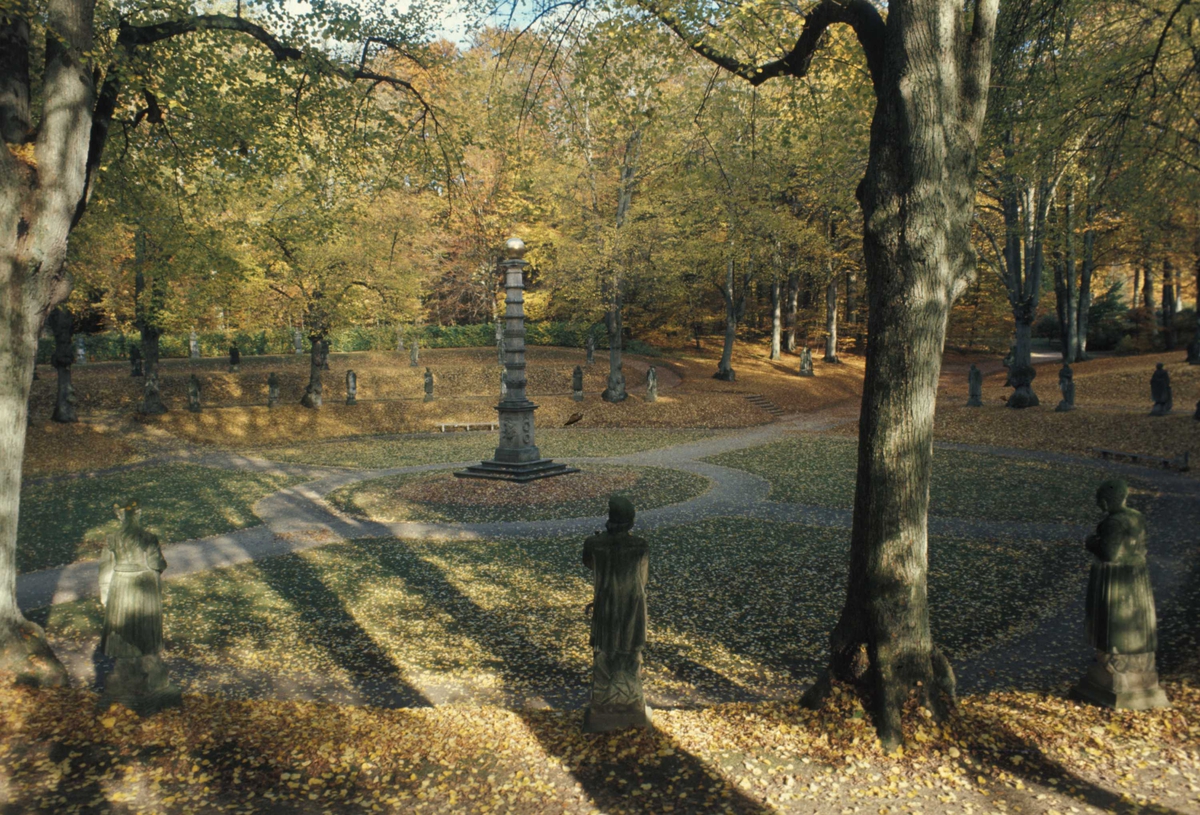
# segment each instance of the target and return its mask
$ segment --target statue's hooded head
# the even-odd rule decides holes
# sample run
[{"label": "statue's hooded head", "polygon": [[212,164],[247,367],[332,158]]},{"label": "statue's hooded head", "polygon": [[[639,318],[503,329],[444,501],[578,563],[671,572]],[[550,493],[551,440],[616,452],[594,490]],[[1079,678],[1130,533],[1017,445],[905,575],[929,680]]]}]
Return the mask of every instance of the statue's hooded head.
[{"label": "statue's hooded head", "polygon": [[1097,504],[1106,511],[1114,512],[1124,506],[1128,493],[1127,483],[1121,479],[1111,479],[1101,484],[1096,493]]},{"label": "statue's hooded head", "polygon": [[609,518],[606,524],[606,532],[614,535],[628,532],[633,526],[635,514],[635,510],[631,501],[623,496],[611,496],[609,503]]}]

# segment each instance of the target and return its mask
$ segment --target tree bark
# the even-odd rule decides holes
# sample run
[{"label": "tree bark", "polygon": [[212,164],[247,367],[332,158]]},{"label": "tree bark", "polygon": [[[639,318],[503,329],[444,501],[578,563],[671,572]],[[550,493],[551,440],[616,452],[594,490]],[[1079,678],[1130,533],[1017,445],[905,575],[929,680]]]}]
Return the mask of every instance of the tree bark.
[{"label": "tree bark", "polygon": [[1163,265],[1162,294],[1162,318],[1166,351],[1174,350],[1176,346],[1176,334],[1174,324],[1176,298],[1175,293],[1174,267],[1170,258],[1164,258]]},{"label": "tree bark", "polygon": [[837,352],[837,338],[838,320],[837,316],[838,306],[838,288],[836,278],[831,278],[827,284],[826,297],[826,335],[824,361],[830,363],[839,363]]},{"label": "tree bark", "polygon": [[1074,208],[1074,186],[1069,184],[1065,194],[1064,210],[1065,220],[1066,254],[1064,267],[1065,277],[1065,332],[1063,338],[1063,359],[1066,364],[1076,362],[1076,350],[1078,346],[1078,292],[1076,284],[1076,266]]},{"label": "tree bark", "polygon": [[713,378],[731,382],[736,380],[736,374],[732,366],[732,354],[736,336],[737,325],[746,308],[747,292],[751,276],[749,272],[743,273],[743,283],[740,297],[736,294],[734,274],[735,264],[732,253],[727,262],[727,269],[724,285],[720,287],[726,308],[726,322],[722,356]]},{"label": "tree bark", "polygon": [[1095,260],[1095,230],[1094,225],[1097,208],[1093,201],[1089,201],[1085,211],[1084,245],[1079,287],[1079,311],[1077,333],[1077,348],[1075,358],[1079,361],[1086,361],[1090,358],[1087,352],[1087,346],[1089,323],[1089,314],[1092,301],[1091,283]]},{"label": "tree bark", "polygon": [[782,335],[782,284],[778,272],[774,276],[771,285],[772,329],[769,359],[778,361],[781,357]]},{"label": "tree bark", "polygon": [[326,361],[326,355],[324,337],[318,334],[311,334],[310,339],[311,346],[310,353],[310,379],[300,403],[304,407],[312,409],[319,409],[323,403],[323,391],[322,374]]},{"label": "tree bark", "polygon": [[1187,362],[1191,364],[1200,364],[1200,242],[1196,247],[1196,257],[1194,265],[1196,291],[1195,314],[1195,322],[1193,340],[1188,349]]},{"label": "tree bark", "polygon": [[1146,312],[1146,323],[1152,339],[1157,339],[1159,333],[1157,311],[1155,300],[1153,274],[1149,243],[1145,243],[1143,247],[1142,282],[1143,307]]},{"label": "tree bark", "polygon": [[798,272],[791,272],[788,278],[786,325],[787,325],[785,348],[790,353],[795,353],[797,348],[798,310],[800,281]]},{"label": "tree bark", "polygon": [[622,343],[623,337],[622,302],[619,281],[614,280],[610,300],[609,309],[605,319],[606,331],[609,344],[609,354],[610,368],[605,390],[602,394],[602,400],[612,403],[622,402],[627,398],[626,383],[622,365]]}]

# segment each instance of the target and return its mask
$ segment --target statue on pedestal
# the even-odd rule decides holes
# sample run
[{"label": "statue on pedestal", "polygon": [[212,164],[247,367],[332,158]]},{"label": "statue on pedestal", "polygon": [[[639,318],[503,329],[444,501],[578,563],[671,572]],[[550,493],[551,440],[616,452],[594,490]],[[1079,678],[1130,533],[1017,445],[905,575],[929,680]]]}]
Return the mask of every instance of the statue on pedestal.
[{"label": "statue on pedestal", "polygon": [[647,391],[645,401],[650,402],[656,402],[658,395],[657,389],[658,387],[656,369],[653,365],[648,368],[646,380]]},{"label": "statue on pedestal", "polygon": [[983,378],[982,373],[973,362],[968,373],[968,381],[969,397],[966,406],[971,407],[982,407],[982,390]]},{"label": "statue on pedestal", "polygon": [[419,340],[415,335],[410,344],[410,367],[418,367],[419,357]]},{"label": "statue on pedestal", "polygon": [[161,399],[160,389],[157,372],[152,371],[145,377],[143,399],[138,409],[139,413],[146,415],[154,415],[166,413],[167,409]]},{"label": "statue on pedestal", "polygon": [[585,732],[601,732],[633,726],[648,727],[652,723],[642,687],[642,651],[646,641],[646,585],[648,577],[648,545],[644,539],[630,534],[636,512],[632,504],[626,497],[614,496],[609,500],[609,518],[604,531],[585,539],[582,560],[593,573],[594,601],[587,607],[591,612],[590,644],[593,650],[593,679],[583,727]]},{"label": "statue on pedestal", "polygon": [[1168,701],[1158,682],[1155,660],[1157,642],[1155,606],[1146,563],[1146,536],[1144,519],[1141,513],[1125,506],[1129,488],[1122,479],[1112,479],[1101,484],[1096,493],[1097,503],[1107,514],[1086,542],[1086,547],[1096,558],[1090,569],[1086,600],[1086,636],[1097,658],[1073,692],[1076,697],[1110,708],[1140,710],[1168,706]]},{"label": "statue on pedestal", "polygon": [[[429,402],[434,400],[434,379],[430,369],[427,367],[424,374],[424,390],[425,394],[424,401]],[[416,345],[414,340],[414,349]]]},{"label": "statue on pedestal", "polygon": [[189,379],[187,387],[188,406],[188,410],[196,413],[201,412],[201,386],[197,376],[193,373]]},{"label": "statue on pedestal", "polygon": [[240,351],[236,343],[230,345],[229,354],[229,371],[236,374],[240,369]]},{"label": "statue on pedestal", "polygon": [[346,374],[346,405],[357,405],[357,380],[356,373],[352,370],[348,370]]},{"label": "statue on pedestal", "polygon": [[1075,386],[1073,380],[1073,371],[1068,363],[1064,365],[1059,374],[1059,385],[1062,395],[1062,399],[1055,409],[1056,412],[1067,412],[1075,410]]},{"label": "statue on pedestal", "polygon": [[813,377],[814,373],[811,350],[809,347],[805,346],[800,355],[800,360],[799,375],[803,377]]},{"label": "statue on pedestal", "polygon": [[160,574],[166,567],[157,536],[141,528],[139,507],[134,504],[126,507],[113,506],[121,525],[118,531],[109,535],[100,563],[100,600],[105,610],[100,649],[104,654],[116,660],[115,668],[107,678],[105,689],[99,703],[103,709],[115,701],[141,715],[147,715],[181,703],[180,689],[171,683],[161,659],[163,618]]},{"label": "statue on pedestal", "polygon": [[268,407],[272,408],[276,406],[279,400],[279,382],[276,372],[271,372],[268,377],[267,383],[268,387]]},{"label": "statue on pedestal", "polygon": [[1151,388],[1154,404],[1150,412],[1150,416],[1164,416],[1170,413],[1172,409],[1172,392],[1169,373],[1164,367],[1162,363],[1156,363],[1156,369],[1151,378]]},{"label": "statue on pedestal", "polygon": [[131,367],[131,377],[141,377],[144,375],[143,368],[143,357],[141,348],[139,343],[129,343],[129,356]]},{"label": "statue on pedestal", "polygon": [[572,397],[574,401],[584,401],[583,384],[583,374],[582,367],[577,365],[573,370],[572,379]]},{"label": "statue on pedestal", "polygon": [[585,339],[586,363],[589,367],[594,364],[595,351],[596,345],[594,333],[589,331]]}]

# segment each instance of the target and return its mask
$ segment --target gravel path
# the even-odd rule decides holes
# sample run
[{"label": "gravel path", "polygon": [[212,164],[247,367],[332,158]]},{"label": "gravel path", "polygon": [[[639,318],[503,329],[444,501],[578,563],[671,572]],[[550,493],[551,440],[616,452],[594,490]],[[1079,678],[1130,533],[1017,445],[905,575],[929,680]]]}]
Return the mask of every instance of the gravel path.
[{"label": "gravel path", "polygon": [[[264,525],[168,546],[166,580],[352,539],[380,537],[471,540],[504,536],[581,538],[603,525],[603,517],[527,522],[498,522],[471,524],[366,522],[335,511],[324,499],[331,491],[361,481],[398,474],[459,468],[476,462],[445,463],[377,470],[355,470],[287,464],[221,451],[192,452],[175,445],[146,461],[120,470],[178,461],[228,469],[302,476],[311,480],[265,497],[253,507]],[[768,501],[769,482],[749,473],[700,461],[721,453],[763,445],[796,432],[818,432],[855,418],[843,408],[789,417],[777,422],[673,447],[608,458],[564,459],[573,465],[606,464],[664,467],[684,470],[708,478],[712,485],[705,493],[686,502],[638,513],[638,528],[644,531],[723,516],[849,529],[852,511]],[[1065,464],[1081,464],[1150,482],[1159,492],[1146,506],[1152,552],[1152,574],[1159,608],[1170,607],[1200,572],[1200,482],[1177,474],[1129,465],[1043,452],[945,444],[938,447]],[[1068,609],[1052,609],[1036,631],[956,666],[961,690],[966,693],[1000,687],[1050,687],[1075,680],[1091,657],[1082,638],[1083,583],[1076,599]],[[19,605],[24,611],[92,596],[97,592],[97,566],[92,560],[19,576],[17,590]],[[931,535],[992,539],[999,536],[1020,540],[1081,540],[1091,529],[1080,525],[983,521],[967,518],[930,517]],[[65,660],[77,680],[92,684],[97,668],[89,655],[70,653]],[[280,698],[330,698],[330,688],[284,688],[258,683]],[[1200,613],[1189,605],[1175,613]]]}]

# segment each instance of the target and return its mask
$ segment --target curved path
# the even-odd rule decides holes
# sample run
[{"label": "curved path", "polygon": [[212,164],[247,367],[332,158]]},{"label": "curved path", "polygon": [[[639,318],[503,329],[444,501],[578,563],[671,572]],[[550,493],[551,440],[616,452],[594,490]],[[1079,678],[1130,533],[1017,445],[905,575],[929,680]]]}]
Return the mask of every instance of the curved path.
[{"label": "curved path", "polygon": [[[468,540],[502,536],[581,537],[598,528],[603,518],[465,524],[363,521],[336,511],[323,498],[333,491],[352,483],[392,475],[463,467],[475,461],[370,470],[286,464],[224,452],[195,453],[177,448],[132,467],[172,460],[237,470],[295,475],[312,479],[264,497],[253,508],[264,524],[230,533],[176,544],[166,550],[170,566],[163,579],[172,580],[191,574],[357,538],[447,539]],[[849,528],[853,514],[848,510],[769,501],[769,483],[756,475],[699,460],[721,453],[766,444],[798,431],[821,431],[855,418],[843,408],[833,408],[673,447],[614,457],[564,460],[577,464],[593,463],[658,466],[683,470],[708,478],[712,486],[703,494],[688,501],[638,513],[639,529],[671,526],[709,518],[731,516],[835,528]],[[1180,475],[1144,468],[1050,453],[948,444],[939,447],[1066,464],[1082,464],[1151,482],[1159,490],[1148,517],[1153,553],[1152,574],[1160,608],[1171,603],[1200,572],[1199,521],[1194,517],[1200,504],[1200,482]],[[1080,632],[1083,615],[1083,583],[1076,601],[1070,609],[1053,609],[1035,633],[1000,646],[958,666],[960,687],[965,691],[998,686],[1055,684],[1075,678],[1090,658]],[[26,610],[96,595],[97,566],[92,560],[19,576],[18,603]],[[929,533],[956,537],[1031,540],[1083,538],[1091,528],[1077,525],[991,521],[930,516]]]}]

